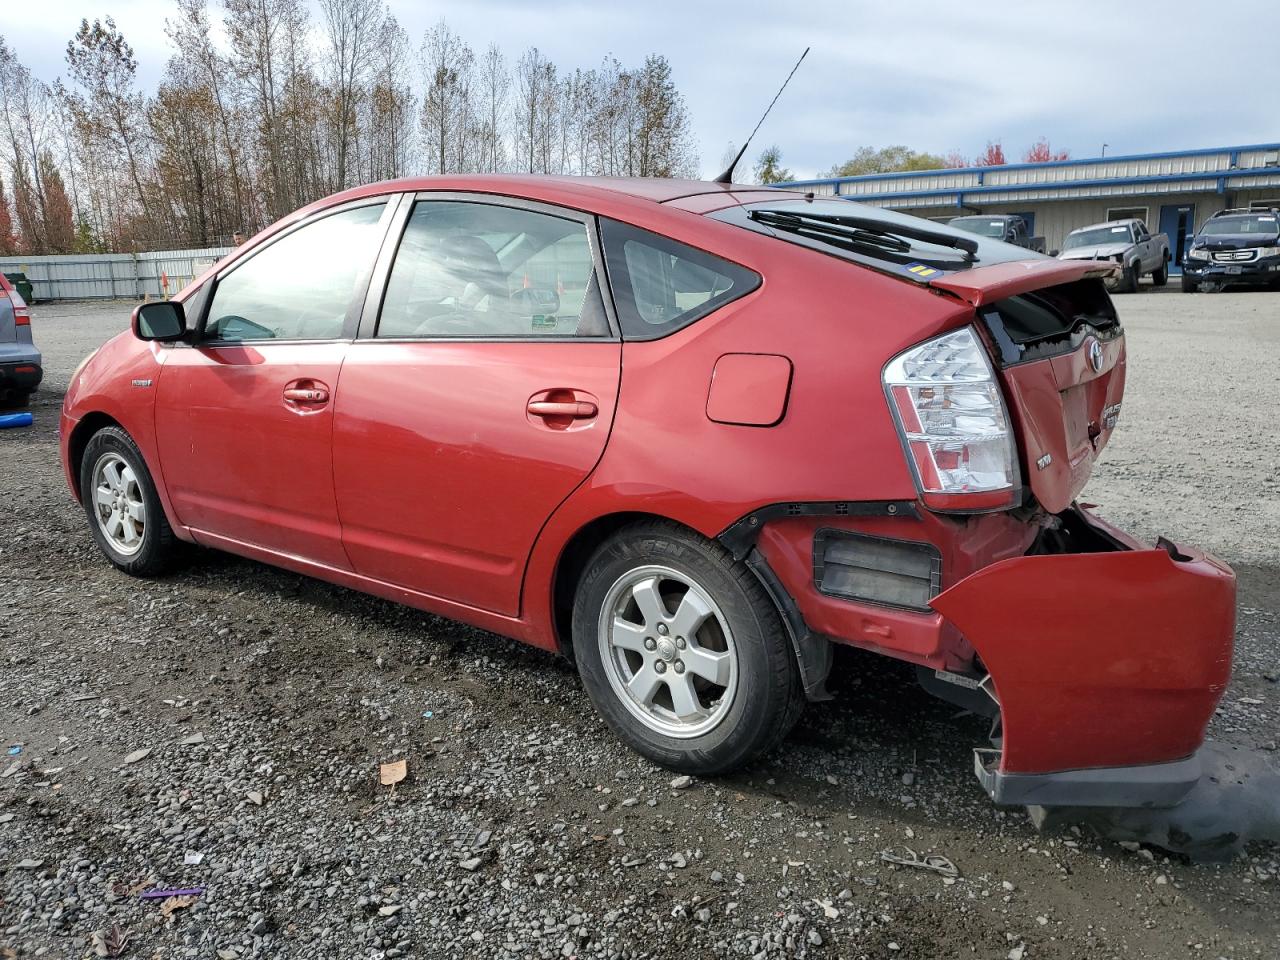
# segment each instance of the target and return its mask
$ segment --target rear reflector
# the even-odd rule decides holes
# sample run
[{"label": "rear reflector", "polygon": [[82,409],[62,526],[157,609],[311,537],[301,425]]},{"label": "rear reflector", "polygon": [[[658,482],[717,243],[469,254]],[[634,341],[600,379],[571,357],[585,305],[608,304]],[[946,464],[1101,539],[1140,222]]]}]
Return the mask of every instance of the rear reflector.
[{"label": "rear reflector", "polygon": [[21,365],[13,368],[15,373],[24,374],[33,374],[37,372],[36,367],[28,365]]},{"label": "rear reflector", "polygon": [[814,571],[815,583],[820,592],[832,596],[918,610],[929,610],[929,601],[940,591],[941,573],[941,556],[933,544],[884,538],[833,529],[821,529],[814,535]]}]

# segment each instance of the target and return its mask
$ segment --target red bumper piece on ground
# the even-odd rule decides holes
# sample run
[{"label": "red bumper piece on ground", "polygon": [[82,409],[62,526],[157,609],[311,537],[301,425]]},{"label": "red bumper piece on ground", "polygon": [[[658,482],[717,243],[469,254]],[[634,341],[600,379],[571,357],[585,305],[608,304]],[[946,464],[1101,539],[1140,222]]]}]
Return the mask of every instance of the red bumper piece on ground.
[{"label": "red bumper piece on ground", "polygon": [[1141,806],[1176,804],[1199,779],[1197,752],[1203,742],[1206,726],[1229,680],[1234,636],[1235,578],[1229,567],[1211,556],[1169,544],[1149,549],[1080,509],[1077,514],[1097,535],[1104,552],[1034,555],[998,561],[937,595],[931,605],[965,635],[989,672],[1000,705],[1003,735],[999,751],[978,752],[978,777],[997,803]]}]

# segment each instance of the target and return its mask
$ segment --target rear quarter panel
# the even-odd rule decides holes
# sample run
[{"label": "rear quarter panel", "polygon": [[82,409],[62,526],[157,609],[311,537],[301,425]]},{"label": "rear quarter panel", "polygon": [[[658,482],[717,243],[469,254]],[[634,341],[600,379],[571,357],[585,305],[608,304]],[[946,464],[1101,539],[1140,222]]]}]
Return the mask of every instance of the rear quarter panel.
[{"label": "rear quarter panel", "polygon": [[[548,624],[552,575],[561,549],[574,532],[598,516],[635,510],[671,518],[712,538],[749,511],[771,503],[795,500],[915,500],[917,495],[881,386],[882,365],[903,349],[973,318],[973,310],[955,298],[790,244],[698,216],[684,231],[684,212],[672,212],[671,221],[648,226],[749,267],[764,277],[758,290],[660,341],[625,342],[618,409],[608,448],[593,474],[550,519],[531,557],[526,594],[532,620]],[[790,359],[793,371],[786,411],[774,427],[714,423],[706,414],[712,372],[719,357],[732,353],[776,354]]]}]

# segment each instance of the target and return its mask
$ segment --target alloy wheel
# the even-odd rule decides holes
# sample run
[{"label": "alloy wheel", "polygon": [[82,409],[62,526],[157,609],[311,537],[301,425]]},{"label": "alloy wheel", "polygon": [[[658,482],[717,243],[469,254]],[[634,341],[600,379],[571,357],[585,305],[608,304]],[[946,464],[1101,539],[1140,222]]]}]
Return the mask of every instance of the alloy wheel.
[{"label": "alloy wheel", "polygon": [[146,528],[146,507],[136,473],[126,460],[117,453],[109,452],[103,454],[94,465],[93,476],[94,513],[100,529],[114,550],[123,555],[132,555],[141,548]]},{"label": "alloy wheel", "polygon": [[644,566],[627,572],[609,588],[599,621],[600,654],[611,687],[628,710],[649,728],[668,737],[689,738],[704,735],[724,720],[733,702],[738,680],[737,648],[724,615],[709,593],[690,576],[665,566]]}]

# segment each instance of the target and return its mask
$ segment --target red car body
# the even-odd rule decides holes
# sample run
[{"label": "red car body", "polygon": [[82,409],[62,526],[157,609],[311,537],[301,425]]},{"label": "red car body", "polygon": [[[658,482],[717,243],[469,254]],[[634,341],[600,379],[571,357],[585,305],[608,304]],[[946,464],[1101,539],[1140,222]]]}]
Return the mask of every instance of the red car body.
[{"label": "red car body", "polygon": [[[379,341],[367,335],[379,307],[372,290],[350,335],[331,342],[206,347],[145,342],[125,332],[109,342],[74,377],[64,404],[61,440],[68,481],[79,498],[79,459],[91,432],[112,421],[133,436],[157,485],[166,516],[178,536],[450,617],[556,652],[565,646],[567,601],[590,547],[630,517],[653,516],[676,522],[754,562],[785,615],[811,698],[821,697],[827,641],[861,647],[916,664],[937,682],[998,701],[1001,748],[977,754],[978,775],[996,801],[1027,803],[1173,803],[1194,784],[1205,727],[1229,678],[1234,624],[1234,574],[1219,561],[1184,547],[1140,544],[1074,504],[1119,413],[1126,361],[1123,335],[999,367],[997,374],[1017,440],[1017,504],[974,509],[921,494],[880,375],[889,359],[940,334],[975,325],[976,312],[1019,294],[1083,282],[1101,284],[1098,264],[1031,258],[943,273],[929,284],[879,271],[747,229],[716,215],[797,195],[710,183],[459,176],[373,184],[314,203],[254,238],[176,296],[186,302],[277,234],[321,211],[370,196],[409,200],[439,194],[520,198],[653,231],[750,269],[763,279],[756,289],[666,337],[582,342]],[[927,609],[910,609],[830,595],[816,584],[815,544],[833,530],[932,546],[939,578]],[[1066,525],[1079,549],[1060,553],[1038,547],[1046,516]],[[394,243],[370,266],[377,286]]]}]

